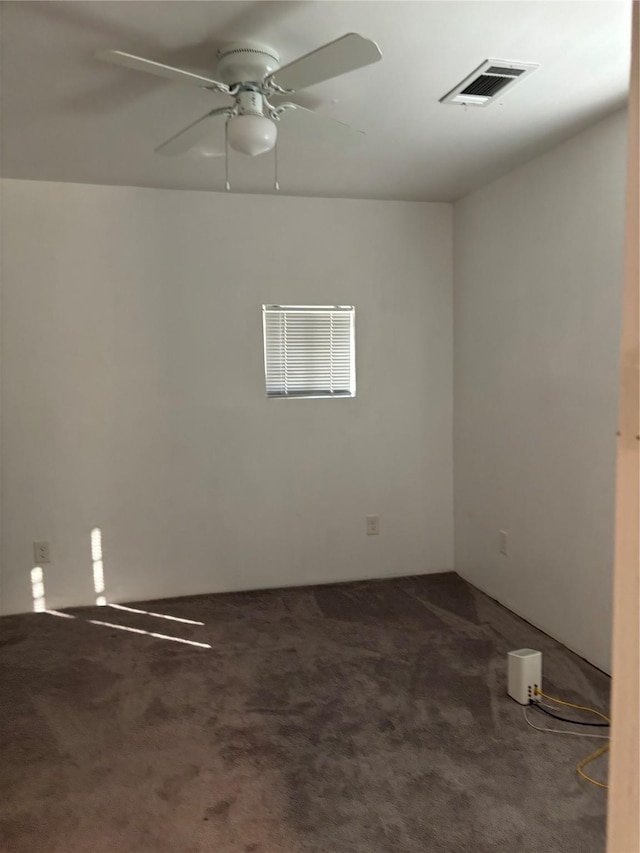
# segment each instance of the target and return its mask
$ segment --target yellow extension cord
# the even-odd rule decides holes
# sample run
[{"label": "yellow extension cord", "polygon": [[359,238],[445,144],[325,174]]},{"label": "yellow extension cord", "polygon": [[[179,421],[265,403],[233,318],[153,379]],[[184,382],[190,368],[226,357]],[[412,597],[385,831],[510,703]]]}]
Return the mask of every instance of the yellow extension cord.
[{"label": "yellow extension cord", "polygon": [[608,785],[592,778],[583,772],[583,768],[590,762],[598,758],[609,750],[610,744],[605,745],[578,763],[576,770],[579,776],[592,784],[604,789],[608,789]]},{"label": "yellow extension cord", "polygon": [[[605,754],[609,750],[610,745],[606,744],[579,762],[575,768],[579,776],[594,785],[604,789],[608,789],[608,785],[592,778],[582,771],[587,764]],[[558,704],[595,714],[610,724],[610,718],[604,714],[592,708],[564,701],[548,695],[544,693],[538,688],[536,688],[536,694]]]}]

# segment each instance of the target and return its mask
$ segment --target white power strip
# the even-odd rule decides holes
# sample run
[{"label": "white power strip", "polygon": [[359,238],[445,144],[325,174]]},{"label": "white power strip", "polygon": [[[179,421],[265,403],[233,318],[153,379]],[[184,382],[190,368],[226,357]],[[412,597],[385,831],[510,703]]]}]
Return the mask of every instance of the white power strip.
[{"label": "white power strip", "polygon": [[522,705],[528,705],[535,700],[537,690],[542,690],[542,652],[526,648],[509,652],[507,656],[507,694]]}]

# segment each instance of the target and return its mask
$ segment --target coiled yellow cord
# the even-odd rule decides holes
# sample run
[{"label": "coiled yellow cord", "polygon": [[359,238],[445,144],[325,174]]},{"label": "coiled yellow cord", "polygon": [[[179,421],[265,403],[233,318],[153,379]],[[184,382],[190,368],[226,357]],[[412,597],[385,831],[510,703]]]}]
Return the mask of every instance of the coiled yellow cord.
[{"label": "coiled yellow cord", "polygon": [[604,789],[608,789],[608,784],[596,780],[587,775],[583,772],[583,768],[590,762],[601,756],[609,750],[610,746],[611,745],[607,744],[584,759],[580,761],[576,767],[576,770],[579,776],[592,784]]},{"label": "coiled yellow cord", "polygon": [[[576,771],[580,777],[594,785],[604,789],[608,789],[608,785],[592,778],[583,772],[583,769],[587,764],[605,754],[610,749],[610,744],[607,744],[579,762],[576,767]],[[610,718],[596,709],[571,703],[548,695],[536,687],[536,694],[541,696],[555,703],[583,711],[593,713],[610,724]]]},{"label": "coiled yellow cord", "polygon": [[561,705],[592,713],[600,717],[608,723],[610,723],[610,718],[598,710],[585,706],[583,706],[572,703],[550,696],[542,691],[538,688],[536,688],[536,694],[540,695],[549,700]]}]

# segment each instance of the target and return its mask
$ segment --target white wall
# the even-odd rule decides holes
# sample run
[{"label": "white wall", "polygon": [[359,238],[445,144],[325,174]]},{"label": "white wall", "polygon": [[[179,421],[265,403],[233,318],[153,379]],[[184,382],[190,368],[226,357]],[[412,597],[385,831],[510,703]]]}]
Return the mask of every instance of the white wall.
[{"label": "white wall", "polygon": [[[3,511],[2,611],[29,611],[33,540],[50,540],[53,558],[45,573],[48,608],[94,602],[88,534],[93,526],[102,528],[107,597],[114,601],[448,570],[452,568],[452,293],[450,206],[442,204],[282,198],[4,180],[3,185]],[[260,308],[263,303],[356,304],[358,398],[343,400],[265,400]],[[380,514],[381,535],[365,536],[365,515]]]},{"label": "white wall", "polygon": [[[624,113],[618,113],[457,203],[454,209],[454,328],[455,332],[454,417],[456,568],[465,578],[606,671],[610,661],[615,451],[622,274],[626,123]],[[508,531],[509,557],[499,555],[498,530]]]}]

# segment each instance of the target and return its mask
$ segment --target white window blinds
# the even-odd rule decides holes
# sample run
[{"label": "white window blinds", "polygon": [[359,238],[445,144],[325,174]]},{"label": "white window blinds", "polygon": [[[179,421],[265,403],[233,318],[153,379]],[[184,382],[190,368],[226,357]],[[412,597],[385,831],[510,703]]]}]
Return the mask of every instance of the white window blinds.
[{"label": "white window blinds", "polygon": [[263,320],[266,394],[271,397],[355,397],[355,312],[353,306],[291,306],[263,305]]}]

